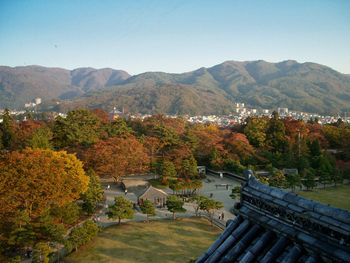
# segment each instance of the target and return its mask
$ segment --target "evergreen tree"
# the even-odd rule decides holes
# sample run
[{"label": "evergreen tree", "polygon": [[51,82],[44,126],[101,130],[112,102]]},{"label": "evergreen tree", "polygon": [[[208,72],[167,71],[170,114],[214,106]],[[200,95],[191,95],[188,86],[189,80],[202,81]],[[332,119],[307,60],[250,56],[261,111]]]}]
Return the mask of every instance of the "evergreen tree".
[{"label": "evergreen tree", "polygon": [[173,213],[173,220],[176,220],[175,213],[181,212],[185,212],[187,210],[183,208],[184,202],[184,201],[180,199],[176,196],[170,196],[167,198],[166,205],[167,207],[169,212]]},{"label": "evergreen tree", "polygon": [[118,219],[118,222],[120,225],[121,219],[133,219],[134,217],[134,212],[132,208],[132,205],[129,200],[122,196],[118,196],[120,197],[115,197],[115,201],[114,204],[110,205],[109,204],[109,209],[107,213],[108,218],[117,219]]},{"label": "evergreen tree", "polygon": [[155,208],[151,201],[150,200],[146,200],[142,202],[141,207],[140,207],[142,212],[145,214],[146,214],[147,220],[146,219],[147,223],[149,221],[149,217],[152,216],[156,216],[155,209]]}]

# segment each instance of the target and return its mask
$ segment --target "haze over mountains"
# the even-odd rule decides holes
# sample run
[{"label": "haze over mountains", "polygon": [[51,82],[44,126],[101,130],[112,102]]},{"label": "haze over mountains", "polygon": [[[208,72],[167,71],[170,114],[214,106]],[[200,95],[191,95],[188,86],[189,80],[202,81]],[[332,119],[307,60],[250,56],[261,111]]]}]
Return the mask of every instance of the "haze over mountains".
[{"label": "haze over mountains", "polygon": [[[158,72],[148,72],[133,76],[121,70],[83,68],[70,71],[62,69],[33,66],[12,68],[6,67],[0,67],[0,107],[20,108],[27,102],[38,96],[47,101],[43,106],[46,110],[64,111],[78,106],[91,107],[99,107],[109,110],[114,106],[125,107],[128,111],[136,113],[217,114],[228,113],[232,108],[232,102],[243,102],[253,107],[260,108],[268,108],[287,107],[293,110],[321,113],[334,114],[346,111],[350,113],[350,76],[336,71],[328,67],[313,63],[298,63],[294,61],[286,61],[278,63],[271,63],[259,60],[247,62],[228,61],[209,68],[201,68],[194,71],[180,74],[174,74]],[[58,98],[62,100],[59,105],[55,104]]]}]

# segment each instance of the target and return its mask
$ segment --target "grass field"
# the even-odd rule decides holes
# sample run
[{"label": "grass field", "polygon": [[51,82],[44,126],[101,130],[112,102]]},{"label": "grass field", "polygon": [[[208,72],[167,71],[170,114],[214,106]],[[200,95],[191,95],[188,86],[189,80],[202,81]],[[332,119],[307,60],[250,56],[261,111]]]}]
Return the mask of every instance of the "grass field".
[{"label": "grass field", "polygon": [[340,186],[325,188],[327,189],[319,189],[311,191],[301,191],[297,192],[297,194],[303,197],[314,200],[321,203],[328,204],[332,206],[344,209],[350,211],[350,185],[340,185]]},{"label": "grass field", "polygon": [[93,242],[64,259],[65,263],[87,262],[107,262],[130,263],[145,262],[149,263],[168,262],[176,262],[187,263],[190,259],[195,259],[205,252],[221,232],[221,230],[211,226],[207,220],[199,218],[185,218],[174,221],[170,220],[162,221],[152,221],[148,223],[125,223],[119,226],[110,227],[103,230]]}]

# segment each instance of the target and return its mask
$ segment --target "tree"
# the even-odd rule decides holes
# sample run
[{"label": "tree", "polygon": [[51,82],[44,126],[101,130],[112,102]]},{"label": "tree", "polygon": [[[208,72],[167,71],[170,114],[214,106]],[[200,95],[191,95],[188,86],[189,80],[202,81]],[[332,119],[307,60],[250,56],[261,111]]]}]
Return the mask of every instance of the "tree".
[{"label": "tree", "polygon": [[145,214],[146,214],[147,218],[147,223],[149,218],[151,216],[156,216],[155,209],[155,208],[151,201],[150,200],[146,200],[142,202],[141,207],[140,207],[142,212]]},{"label": "tree", "polygon": [[295,187],[297,186],[301,186],[301,179],[300,174],[287,174],[286,177],[286,186],[287,188],[291,188],[293,193],[295,191]]},{"label": "tree", "polygon": [[316,185],[315,177],[313,169],[309,169],[311,170],[307,170],[303,181],[302,180],[302,184],[307,188],[308,191],[311,187],[312,190]]},{"label": "tree", "polygon": [[66,246],[68,251],[71,251],[74,246],[76,252],[77,251],[79,247],[86,244],[91,241],[94,237],[96,237],[99,231],[99,228],[96,223],[95,223],[90,220],[88,220],[84,222],[84,223],[81,227],[77,227],[73,229],[70,233],[65,245]]},{"label": "tree", "polygon": [[134,133],[132,129],[131,128],[127,126],[127,124],[124,119],[120,118],[117,118],[117,119],[107,123],[104,127],[104,129],[109,137],[128,137],[129,135]]},{"label": "tree", "polygon": [[204,211],[208,214],[208,215],[210,219],[212,225],[213,223],[213,219],[214,211],[222,208],[223,206],[222,202],[216,201],[208,198],[208,199],[203,201],[200,205],[200,209]]},{"label": "tree", "polygon": [[33,249],[33,255],[32,262],[35,263],[48,263],[50,259],[48,257],[51,252],[51,250],[46,243],[42,242],[37,242],[39,243],[36,243]]},{"label": "tree", "polygon": [[131,202],[124,197],[122,196],[118,196],[120,197],[115,197],[115,201],[113,205],[109,205],[109,209],[107,213],[108,218],[117,219],[118,219],[118,222],[120,225],[121,219],[133,219],[134,217],[134,213],[133,208]]},{"label": "tree", "polygon": [[168,161],[165,161],[161,166],[160,170],[160,174],[161,174],[163,180],[165,181],[169,179],[173,179],[177,174],[175,167],[173,163]]},{"label": "tree", "polygon": [[189,200],[189,202],[193,203],[193,204],[195,211],[195,215],[198,216],[198,211],[199,213],[200,206],[202,202],[208,199],[207,197],[200,195],[196,195],[192,197]]},{"label": "tree", "polygon": [[180,199],[176,196],[169,196],[167,199],[166,204],[168,211],[173,213],[173,220],[176,220],[175,213],[181,212],[185,212],[187,210],[183,208],[184,202],[184,201]]},{"label": "tree", "polygon": [[59,152],[54,152],[50,150],[30,149],[26,149],[21,152],[16,151],[3,155],[0,160],[0,211],[1,219],[6,221],[6,218],[11,218],[11,214],[18,210],[25,210],[31,218],[38,216],[49,209],[51,205],[62,206],[79,198],[79,195],[87,190],[89,179],[86,175],[82,167],[82,163],[73,155],[63,151]]},{"label": "tree", "polygon": [[276,187],[281,187],[285,185],[286,178],[285,177],[282,171],[278,170],[279,171],[272,171],[271,175],[269,177],[269,185]]},{"label": "tree", "polygon": [[57,206],[51,209],[51,214],[56,218],[57,218],[60,223],[65,223],[63,224],[71,225],[76,222],[79,218],[80,208],[76,203],[69,203],[65,205],[60,207]]},{"label": "tree", "polygon": [[2,122],[0,125],[0,129],[2,133],[2,139],[1,137],[3,147],[10,149],[15,148],[16,148],[17,140],[16,134],[15,131],[14,122],[11,116],[10,115],[10,111],[6,108],[3,113],[2,116]]},{"label": "tree", "polygon": [[68,146],[87,145],[91,145],[98,142],[99,138],[99,127],[100,121],[96,118],[94,114],[87,110],[81,109],[76,110],[67,112],[67,116],[64,120],[60,117],[57,117],[53,128],[53,136],[54,143],[56,148],[62,148]]},{"label": "tree", "polygon": [[269,121],[266,140],[268,145],[273,147],[274,152],[283,152],[284,149],[286,145],[285,128],[284,123],[280,120],[279,119],[278,114],[277,112],[273,112],[273,116]]},{"label": "tree", "polygon": [[26,211],[22,210],[18,210],[15,215],[12,226],[10,226],[11,230],[11,231],[8,236],[7,243],[7,245],[14,249],[17,252],[24,247],[32,242],[35,238],[32,225],[30,223],[30,218]]},{"label": "tree", "polygon": [[266,144],[266,133],[268,126],[268,119],[266,118],[253,118],[251,117],[247,119],[247,124],[245,128],[244,129],[244,133],[247,137],[250,143],[254,146],[260,148],[265,146]]},{"label": "tree", "polygon": [[102,201],[104,197],[103,196],[103,191],[100,182],[99,177],[94,174],[96,173],[92,170],[87,171],[90,175],[90,180],[87,191],[85,193],[81,194],[81,198],[83,201],[83,210],[87,212],[89,215],[93,213],[96,207],[97,203]]},{"label": "tree", "polygon": [[48,126],[47,126],[44,124],[34,130],[34,133],[32,137],[28,139],[27,144],[28,146],[32,148],[49,149],[53,149],[52,143],[50,142],[52,135],[52,133]]},{"label": "tree", "polygon": [[87,151],[85,158],[85,162],[88,168],[92,169],[100,176],[112,176],[117,182],[123,176],[127,174],[141,173],[149,170],[149,158],[145,152],[142,144],[136,140],[137,139],[131,135],[127,138],[110,138],[105,141],[100,141]]}]

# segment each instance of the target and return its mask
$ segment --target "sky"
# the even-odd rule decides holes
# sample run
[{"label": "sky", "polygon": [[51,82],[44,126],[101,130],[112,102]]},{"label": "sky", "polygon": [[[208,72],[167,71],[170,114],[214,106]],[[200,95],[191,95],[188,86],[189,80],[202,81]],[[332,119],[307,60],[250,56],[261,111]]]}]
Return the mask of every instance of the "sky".
[{"label": "sky", "polygon": [[342,73],[350,74],[350,0],[295,0],[291,1],[243,0],[116,0],[0,0],[0,65],[11,66],[37,65],[70,69],[85,67],[122,69],[133,75],[148,71],[160,71],[174,73],[191,71],[201,67],[210,67],[228,60],[242,61],[263,60],[270,62],[278,62],[290,59],[300,62],[313,62],[326,65]]}]

